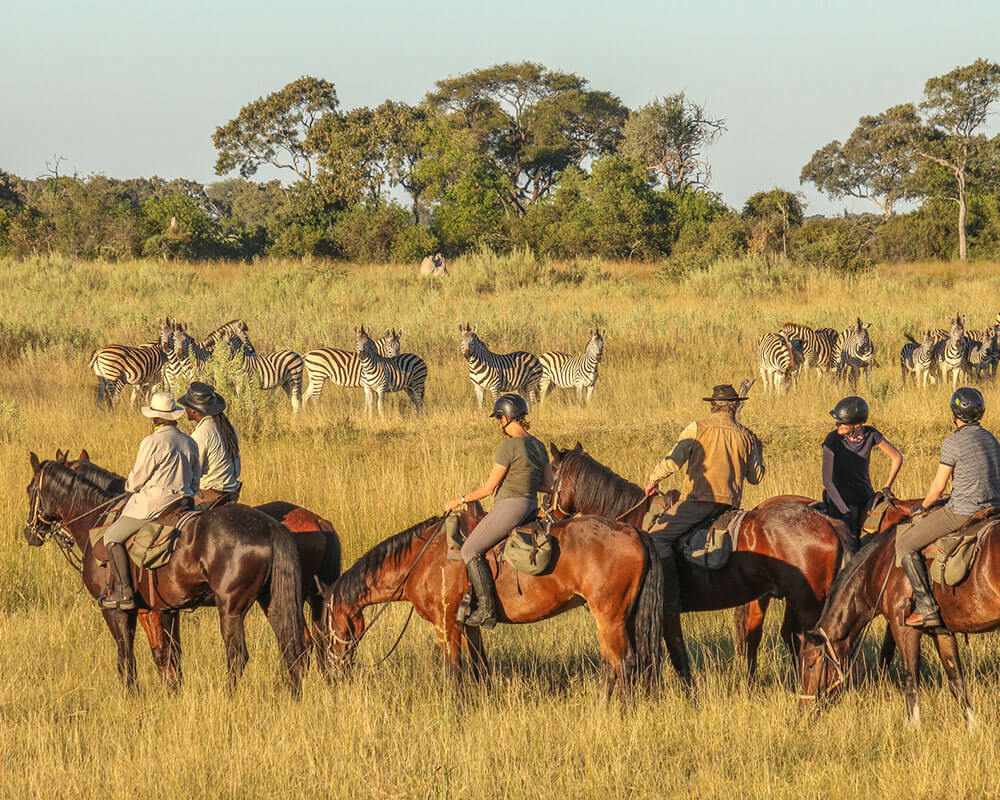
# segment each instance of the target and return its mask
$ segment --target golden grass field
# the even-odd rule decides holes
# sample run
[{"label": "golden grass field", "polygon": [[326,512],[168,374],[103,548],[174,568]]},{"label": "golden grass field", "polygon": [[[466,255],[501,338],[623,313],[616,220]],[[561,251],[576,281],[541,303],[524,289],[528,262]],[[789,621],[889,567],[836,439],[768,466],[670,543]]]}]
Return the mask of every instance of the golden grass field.
[{"label": "golden grass field", "polygon": [[[579,440],[597,459],[641,482],[687,422],[706,411],[700,398],[712,385],[753,375],[753,351],[760,332],[790,320],[842,328],[859,316],[869,322],[882,365],[863,392],[873,407],[872,420],[906,455],[896,494],[918,497],[932,476],[941,439],[948,433],[947,389],[901,388],[897,360],[903,332],[941,326],[956,309],[968,313],[970,327],[983,328],[999,310],[1000,264],[909,265],[844,276],[752,262],[722,263],[677,283],[659,283],[649,265],[586,262],[550,265],[525,257],[474,256],[454,262],[448,282],[421,281],[414,266],[345,266],[292,262],[234,266],[79,263],[58,259],[0,263],[0,520],[0,797],[117,798],[816,797],[986,797],[999,793],[1000,643],[993,633],[972,638],[961,650],[980,727],[968,733],[927,644],[922,733],[906,728],[897,666],[883,682],[868,681],[821,716],[797,707],[790,664],[777,636],[780,607],[771,613],[761,655],[761,687],[749,692],[730,637],[729,611],[684,618],[698,686],[696,702],[686,699],[669,669],[660,697],[601,706],[596,636],[584,609],[529,627],[501,627],[486,635],[496,674],[491,691],[451,691],[428,625],[415,620],[392,660],[375,670],[359,668],[352,681],[329,687],[311,670],[298,703],[280,685],[276,643],[260,611],[248,617],[249,667],[234,697],[226,693],[224,659],[215,611],[205,608],[183,618],[185,686],[173,696],[160,685],[141,632],[137,640],[140,689],[127,697],[118,686],[112,640],[88,594],[52,544],[32,550],[21,534],[27,514],[28,450],[50,458],[57,448],[87,448],[97,462],[126,473],[148,424],[125,401],[111,412],[97,407],[87,360],[95,346],[153,339],[158,316],[175,315],[200,334],[237,315],[247,320],[257,350],[353,345],[353,325],[403,328],[403,350],[420,354],[430,366],[426,415],[417,420],[404,397],[393,397],[384,420],[364,418],[361,391],[327,387],[316,406],[293,418],[283,394],[233,401],[231,417],[243,437],[245,503],[288,498],[334,521],[350,565],[368,546],[439,511],[445,499],[475,486],[486,476],[498,438],[496,427],[477,409],[458,348],[457,323],[470,320],[493,350],[582,350],[590,327],[607,328],[605,359],[592,406],[582,409],[564,392],[532,414],[534,434],[567,447]],[[831,427],[827,411],[848,390],[809,375],[787,396],[765,396],[755,387],[742,419],[763,439],[769,474],[744,497],[748,506],[778,493],[820,493],[820,442]],[[385,616],[360,648],[359,663],[371,663],[390,646],[406,614],[402,605]],[[987,385],[987,427],[1000,428],[996,387]],[[884,624],[875,622],[867,649],[870,661]],[[873,456],[876,487],[887,461]]]}]

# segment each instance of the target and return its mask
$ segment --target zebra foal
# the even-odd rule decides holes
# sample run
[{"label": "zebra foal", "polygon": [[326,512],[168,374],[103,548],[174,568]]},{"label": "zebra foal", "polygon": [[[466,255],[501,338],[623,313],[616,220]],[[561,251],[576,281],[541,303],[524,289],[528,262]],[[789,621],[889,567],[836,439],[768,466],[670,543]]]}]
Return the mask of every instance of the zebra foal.
[{"label": "zebra foal", "polygon": [[927,388],[928,381],[936,383],[934,354],[936,339],[933,332],[929,330],[925,330],[919,343],[909,334],[905,334],[907,341],[903,346],[900,353],[900,362],[902,382],[906,383],[907,376],[911,376],[915,384],[919,382],[922,388]]},{"label": "zebra foal", "polygon": [[552,385],[566,389],[575,388],[578,402],[589,404],[598,378],[598,367],[603,358],[604,339],[602,334],[597,328],[589,332],[591,337],[583,353],[575,356],[556,351],[545,352],[539,356],[542,372],[539,386],[540,406],[543,402]]},{"label": "zebra foal", "polygon": [[377,405],[379,416],[384,417],[383,402],[384,394],[404,390],[412,403],[417,414],[422,413],[427,372],[427,365],[420,357],[410,353],[404,353],[391,357],[379,356],[375,343],[362,326],[355,329],[356,338],[355,347],[360,366],[360,380],[365,392],[366,411],[370,418],[373,414],[373,405]]},{"label": "zebra foal", "polygon": [[502,354],[494,353],[478,338],[476,325],[459,324],[460,342],[460,352],[469,364],[469,376],[473,386],[479,407],[483,408],[485,392],[489,391],[495,401],[502,392],[514,392],[524,395],[532,402],[537,402],[542,374],[542,367],[537,357],[525,351],[518,351]]}]

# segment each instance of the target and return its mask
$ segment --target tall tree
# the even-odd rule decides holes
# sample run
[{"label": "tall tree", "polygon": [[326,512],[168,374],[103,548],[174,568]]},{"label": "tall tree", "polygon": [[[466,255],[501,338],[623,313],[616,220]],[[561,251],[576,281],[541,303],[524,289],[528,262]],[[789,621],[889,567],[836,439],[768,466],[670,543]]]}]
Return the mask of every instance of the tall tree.
[{"label": "tall tree", "polygon": [[683,91],[655,101],[630,113],[624,129],[623,154],[637,158],[652,173],[673,192],[689,188],[707,188],[711,178],[710,166],[702,152],[717,140],[726,129],[725,119],[710,117],[704,107],[688,99]]},{"label": "tall tree", "polygon": [[334,85],[326,80],[305,76],[289,83],[280,90],[250,103],[242,108],[236,118],[217,128],[211,139],[219,153],[215,168],[216,174],[222,175],[237,169],[243,178],[251,178],[263,164],[293,171],[301,180],[312,181],[314,169],[313,159],[318,155],[309,142],[310,131],[324,116],[337,114],[338,100]]},{"label": "tall tree", "polygon": [[788,255],[788,237],[792,228],[800,226],[804,219],[804,205],[798,195],[776,187],[770,191],[754,193],[746,202],[741,215],[749,222],[751,228],[748,246],[751,252],[774,253],[779,240],[782,254],[786,259]]}]

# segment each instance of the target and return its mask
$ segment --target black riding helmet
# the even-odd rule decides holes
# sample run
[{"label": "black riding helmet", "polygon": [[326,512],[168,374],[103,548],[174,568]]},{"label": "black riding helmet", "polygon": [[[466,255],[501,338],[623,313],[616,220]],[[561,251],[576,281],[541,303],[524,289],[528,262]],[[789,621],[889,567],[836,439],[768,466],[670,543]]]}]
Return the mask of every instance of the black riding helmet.
[{"label": "black riding helmet", "polygon": [[983,396],[977,389],[970,387],[960,387],[952,395],[949,402],[949,407],[954,418],[967,423],[978,422],[983,416],[985,412],[985,402]]},{"label": "black riding helmet", "polygon": [[491,415],[492,418],[506,417],[511,420],[518,420],[526,416],[528,412],[528,408],[526,400],[520,395],[512,393],[508,393],[502,395],[495,401]]},{"label": "black riding helmet", "polygon": [[862,398],[858,396],[849,396],[840,400],[829,413],[839,424],[862,424],[867,421],[869,413],[869,408],[867,402]]}]

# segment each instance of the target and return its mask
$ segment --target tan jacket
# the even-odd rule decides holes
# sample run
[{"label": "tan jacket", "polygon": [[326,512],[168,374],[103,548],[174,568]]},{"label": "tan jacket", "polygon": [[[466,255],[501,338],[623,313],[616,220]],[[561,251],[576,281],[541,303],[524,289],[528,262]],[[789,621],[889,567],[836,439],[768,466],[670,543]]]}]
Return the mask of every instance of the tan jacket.
[{"label": "tan jacket", "polygon": [[751,430],[735,422],[727,413],[717,413],[691,424],[684,430],[670,455],[655,467],[649,478],[649,482],[657,482],[686,466],[686,475],[681,491],[682,499],[721,503],[737,507],[741,504],[744,480],[755,485],[759,483],[765,471],[760,442]]},{"label": "tan jacket", "polygon": [[133,492],[121,514],[135,519],[150,519],[172,502],[185,496],[192,497],[198,489],[201,470],[197,446],[193,439],[173,425],[161,425],[141,442],[135,464],[126,481],[126,491]]}]

